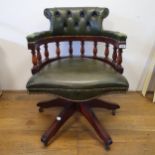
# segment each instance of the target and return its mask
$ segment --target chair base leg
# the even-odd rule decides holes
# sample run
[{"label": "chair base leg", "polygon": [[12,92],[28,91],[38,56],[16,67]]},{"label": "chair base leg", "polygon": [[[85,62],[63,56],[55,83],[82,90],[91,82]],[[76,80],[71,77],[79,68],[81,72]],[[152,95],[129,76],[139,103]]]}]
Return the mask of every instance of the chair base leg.
[{"label": "chair base leg", "polygon": [[41,140],[44,144],[45,146],[47,145],[49,140],[50,140],[50,138],[54,136],[60,128],[67,120],[68,119],[73,115],[76,110],[75,106],[72,104],[68,104],[70,105],[66,105],[62,111],[60,113],[55,119],[51,126],[50,126],[46,132],[42,135]]},{"label": "chair base leg", "polygon": [[93,106],[95,108],[103,108],[108,109],[114,111],[120,107],[119,105],[105,101],[98,100],[96,99],[88,101],[82,102],[77,102],[69,101],[62,99],[56,98],[58,99],[42,102],[38,103],[37,106],[41,109],[52,107],[64,107],[64,108],[56,118],[49,128],[48,129],[43,135],[41,138],[41,140],[44,144],[46,146],[51,138],[55,135],[63,124],[77,111],[81,112],[81,114],[85,117],[95,130],[100,138],[103,140],[105,148],[108,149],[110,148],[108,147],[112,144],[112,140],[110,136],[100,123],[96,116],[92,110]]},{"label": "chair base leg", "polygon": [[44,108],[57,107],[63,107],[68,104],[68,101],[58,98],[57,98],[53,100],[43,101],[38,103],[37,105],[39,108],[39,112],[43,112]]},{"label": "chair base leg", "polygon": [[115,115],[116,114],[116,110],[120,108],[120,106],[118,104],[105,101],[97,100],[99,99],[95,99],[87,102],[90,102],[88,103],[91,107],[98,108],[104,108],[110,110],[112,110],[112,115]]}]

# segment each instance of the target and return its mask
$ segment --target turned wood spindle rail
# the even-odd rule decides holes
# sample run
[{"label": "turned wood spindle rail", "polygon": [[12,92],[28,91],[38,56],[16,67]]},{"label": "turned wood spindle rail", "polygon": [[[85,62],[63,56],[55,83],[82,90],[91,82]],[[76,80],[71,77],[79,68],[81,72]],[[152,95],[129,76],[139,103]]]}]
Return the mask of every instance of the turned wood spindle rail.
[{"label": "turned wood spindle rail", "polygon": [[[60,43],[62,41],[67,41],[69,45],[68,49],[68,53],[69,53],[67,57],[74,57],[73,48],[73,41],[80,41],[80,56],[84,58],[85,57],[94,58],[109,64],[111,66],[117,71],[120,73],[123,73],[122,60],[122,55],[123,49],[125,45],[125,42],[118,42],[118,41],[107,38],[101,37],[88,37],[90,36],[85,37],[75,36],[76,37],[71,36],[59,37],[59,36],[54,38],[53,37],[40,40],[34,44],[30,43],[31,44],[28,44],[29,49],[31,49],[32,57],[32,61],[33,65],[32,72],[34,74],[38,72],[42,67],[49,63],[58,59],[61,59],[66,58],[66,56],[61,56]],[[85,41],[93,41],[93,56],[89,56],[85,55]],[[50,58],[48,44],[54,42],[56,46],[56,58]],[[101,57],[98,56],[98,50],[97,48],[98,42],[102,42],[106,44],[105,45],[104,55]],[[43,53],[40,52],[40,48],[43,44],[45,52]],[[112,45],[113,46],[112,55],[112,56],[110,54],[110,49],[112,48],[108,48]],[[42,60],[42,55],[40,54],[44,54],[45,58],[45,61]],[[121,46],[121,47],[118,46],[122,45]],[[109,58],[110,56],[112,57],[110,58]]]},{"label": "turned wood spindle rail", "polygon": [[81,49],[80,50],[82,58],[84,55],[85,50],[84,49],[84,41],[81,41]]},{"label": "turned wood spindle rail", "polygon": [[44,45],[45,49],[44,56],[45,54],[45,59],[48,60],[49,59],[49,55],[48,46],[46,42]]},{"label": "turned wood spindle rail", "polygon": [[116,62],[117,60],[117,65],[121,66],[122,60],[122,52],[123,52],[122,48],[119,48],[118,53],[117,59]]},{"label": "turned wood spindle rail", "polygon": [[109,45],[110,44],[106,43],[105,53],[103,54],[105,54],[105,58],[108,59],[109,53]]},{"label": "turned wood spindle rail", "polygon": [[94,41],[93,56],[95,59],[97,55],[97,41]]},{"label": "turned wood spindle rail", "polygon": [[59,42],[56,42],[56,54],[59,59],[60,56],[60,49]]},{"label": "turned wood spindle rail", "polygon": [[113,56],[112,54],[113,62],[114,63],[116,63],[117,55],[117,49],[114,45],[113,52]]},{"label": "turned wood spindle rail", "polygon": [[71,58],[73,54],[72,42],[73,41],[69,41],[69,54]]},{"label": "turned wood spindle rail", "polygon": [[41,64],[42,58],[40,51],[40,47],[38,45],[37,50],[37,58],[38,64]]},{"label": "turned wood spindle rail", "polygon": [[37,64],[37,58],[36,53],[34,47],[31,52],[32,54],[32,60],[33,66],[34,68]]}]

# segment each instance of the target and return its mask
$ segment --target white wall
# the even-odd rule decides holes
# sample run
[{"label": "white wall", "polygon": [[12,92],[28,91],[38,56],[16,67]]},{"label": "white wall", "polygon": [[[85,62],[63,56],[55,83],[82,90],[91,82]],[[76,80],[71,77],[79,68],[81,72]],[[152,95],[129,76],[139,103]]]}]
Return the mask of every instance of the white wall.
[{"label": "white wall", "polygon": [[73,6],[71,7],[82,6],[89,6],[108,7],[110,11],[108,18],[104,22],[104,28],[112,30],[118,30],[127,34],[128,35],[127,44],[127,48],[124,52],[124,59],[123,65],[125,69],[125,75],[129,81],[130,85],[130,90],[137,90],[141,89],[142,83],[144,79],[146,72],[146,68],[149,57],[152,54],[150,53],[155,51],[155,22],[154,18],[155,12],[154,5],[155,7],[155,0],[103,0],[105,1],[97,0],[74,0],[70,1],[66,0],[54,0],[56,1],[48,0],[0,0],[0,67],[0,84],[1,88],[6,89],[25,89],[26,82],[31,75],[30,71],[31,67],[31,56],[30,51],[27,50],[26,35],[32,32],[45,30],[49,30],[49,21],[43,16],[43,12],[44,8],[49,7],[66,7]]}]

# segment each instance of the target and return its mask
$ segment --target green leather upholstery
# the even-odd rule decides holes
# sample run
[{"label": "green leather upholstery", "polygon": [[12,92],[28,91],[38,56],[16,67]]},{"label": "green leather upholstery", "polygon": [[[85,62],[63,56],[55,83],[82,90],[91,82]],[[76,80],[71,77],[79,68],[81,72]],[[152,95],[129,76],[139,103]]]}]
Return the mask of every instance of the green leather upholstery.
[{"label": "green leather upholstery", "polygon": [[82,35],[93,36],[104,36],[110,38],[112,38],[119,41],[126,41],[127,36],[125,34],[118,32],[108,31],[103,29],[102,25],[103,19],[107,17],[109,13],[109,12],[108,8],[97,8],[93,7],[87,8],[89,7],[81,8],[49,8],[44,10],[44,13],[46,17],[50,20],[50,30],[48,31],[44,31],[32,34],[28,36],[27,37],[28,42],[36,42],[36,41],[45,37],[64,35],[65,36],[69,35],[78,36]]},{"label": "green leather upholstery", "polygon": [[100,36],[104,36],[110,38],[112,38],[119,41],[126,41],[127,37],[127,35],[126,34],[114,31],[112,31],[104,30],[101,34]]},{"label": "green leather upholstery", "polygon": [[117,72],[110,66],[98,60],[86,58],[73,57],[75,58],[71,58],[61,59],[56,61],[48,64],[42,70],[31,77],[27,84],[27,88],[29,92],[46,92],[54,94],[61,96],[65,98],[76,100],[86,100],[110,91],[126,91],[128,88],[128,83],[125,77]]},{"label": "green leather upholstery", "polygon": [[108,8],[96,8],[92,7],[88,8],[89,7],[83,8],[85,7],[77,8],[79,7],[75,8],[53,8],[45,9],[44,12],[45,15],[50,21],[51,26],[50,29],[53,33],[55,35],[97,35],[101,33],[102,29],[102,22],[104,18],[108,16],[109,12]]},{"label": "green leather upholstery", "polygon": [[40,32],[36,32],[31,34],[27,36],[27,40],[30,44],[30,42],[35,42],[39,40],[39,39],[43,39],[44,38],[53,36],[53,33],[50,31],[42,31]]}]

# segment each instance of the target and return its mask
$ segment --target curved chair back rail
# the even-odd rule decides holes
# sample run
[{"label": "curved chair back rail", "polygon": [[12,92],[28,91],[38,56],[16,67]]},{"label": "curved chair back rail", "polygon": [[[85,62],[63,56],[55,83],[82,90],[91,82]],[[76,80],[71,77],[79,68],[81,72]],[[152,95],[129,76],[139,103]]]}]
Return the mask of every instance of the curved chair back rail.
[{"label": "curved chair back rail", "polygon": [[[32,61],[33,65],[32,72],[34,74],[39,71],[42,67],[51,62],[59,59],[66,58],[66,57],[61,56],[60,42],[62,41],[64,42],[65,41],[69,42],[68,57],[73,57],[74,55],[74,51],[72,46],[72,42],[75,41],[80,41],[81,43],[80,52],[80,56],[83,57],[91,58],[100,60],[101,61],[105,62],[110,65],[117,71],[121,73],[123,73],[122,60],[122,55],[123,49],[126,43],[124,42],[120,42],[113,39],[99,36],[55,36],[53,37],[48,37],[41,39],[34,43],[29,43],[28,46],[32,53]],[[85,46],[85,41],[93,41],[93,56],[89,56],[85,55],[85,49],[84,44]],[[49,43],[53,43],[51,42],[55,42],[56,48],[56,57],[54,58],[49,58],[48,42]],[[97,56],[98,52],[97,46],[98,42],[102,42],[105,43],[105,49],[103,52],[103,57],[101,57]],[[40,46],[44,46],[44,55],[45,59],[43,60],[42,58],[43,56],[41,52],[40,51]],[[113,58],[110,58],[109,53],[110,53],[110,49],[109,46],[111,45],[113,46],[112,57]]]}]

